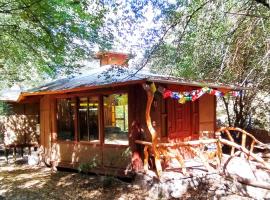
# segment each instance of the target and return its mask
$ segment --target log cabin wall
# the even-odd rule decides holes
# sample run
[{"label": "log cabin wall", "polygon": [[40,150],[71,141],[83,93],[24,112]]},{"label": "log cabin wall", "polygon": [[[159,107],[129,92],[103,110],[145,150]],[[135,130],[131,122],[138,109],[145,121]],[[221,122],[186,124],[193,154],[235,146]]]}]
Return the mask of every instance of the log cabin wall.
[{"label": "log cabin wall", "polygon": [[37,130],[37,124],[39,124],[39,104],[37,103],[29,103],[25,104],[13,103],[8,103],[9,108],[8,112],[9,111],[7,115],[4,115],[0,116],[0,130],[4,137],[2,138],[5,145],[16,144],[20,145],[38,143],[39,141],[39,130]]}]

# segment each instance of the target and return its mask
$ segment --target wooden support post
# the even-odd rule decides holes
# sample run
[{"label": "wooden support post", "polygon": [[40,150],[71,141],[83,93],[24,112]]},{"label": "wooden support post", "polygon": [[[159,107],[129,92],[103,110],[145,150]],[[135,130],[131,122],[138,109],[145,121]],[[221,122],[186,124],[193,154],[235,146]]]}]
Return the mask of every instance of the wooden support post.
[{"label": "wooden support post", "polygon": [[31,155],[31,146],[28,146],[28,155]]},{"label": "wooden support post", "polygon": [[155,160],[155,164],[158,177],[160,177],[160,176],[162,172],[162,168],[161,164],[159,150],[158,152],[157,145],[158,142],[157,133],[152,124],[150,113],[151,111],[151,106],[154,98],[154,94],[150,89],[147,84],[144,84],[143,87],[145,90],[147,95],[147,99],[146,112],[145,114],[147,127],[151,135],[152,139],[152,143],[153,143],[152,147],[154,155]]},{"label": "wooden support post", "polygon": [[23,144],[21,147],[21,156],[23,159],[24,149]]},{"label": "wooden support post", "polygon": [[148,171],[149,167],[148,160],[149,160],[148,147],[149,146],[145,146],[144,149],[144,170],[147,171]]},{"label": "wooden support post", "polygon": [[207,171],[211,171],[210,165],[209,164],[201,152],[196,149],[192,147],[189,147],[191,151],[192,152],[200,158],[200,159],[203,163],[203,164],[207,170]]},{"label": "wooden support post", "polygon": [[[250,152],[253,153],[254,148],[255,144],[255,140],[252,140],[252,142],[250,148]],[[248,161],[250,158],[250,156],[248,156]]]},{"label": "wooden support post", "polygon": [[5,147],[5,151],[6,163],[8,163],[9,149],[10,148]]},{"label": "wooden support post", "polygon": [[222,153],[222,145],[220,140],[221,138],[221,133],[220,132],[216,132],[215,135],[215,136],[217,140],[216,145],[217,143],[217,156],[219,161],[218,165],[220,166],[221,165]]},{"label": "wooden support post", "polygon": [[244,133],[242,133],[242,139],[241,143],[242,147],[245,147],[246,145],[246,134]]},{"label": "wooden support post", "polygon": [[13,149],[13,158],[15,162],[16,160],[16,146],[14,146]]},{"label": "wooden support post", "polygon": [[[232,136],[231,137],[231,133],[227,130],[225,130],[225,131],[231,142],[234,142],[234,140]],[[233,147],[231,147],[231,156],[234,155],[235,151],[235,148]]]}]

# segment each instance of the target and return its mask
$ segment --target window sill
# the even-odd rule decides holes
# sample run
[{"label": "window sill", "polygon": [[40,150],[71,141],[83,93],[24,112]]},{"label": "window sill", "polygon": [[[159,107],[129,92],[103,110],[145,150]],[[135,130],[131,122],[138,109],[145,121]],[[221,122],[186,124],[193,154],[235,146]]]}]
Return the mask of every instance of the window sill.
[{"label": "window sill", "polygon": [[111,147],[127,147],[130,145],[128,144],[123,144],[109,143],[104,143],[104,146]]},{"label": "window sill", "polygon": [[96,144],[100,145],[100,140],[95,140],[91,141],[78,141],[79,144]]},{"label": "window sill", "polygon": [[60,140],[60,139],[55,142],[57,143],[76,143],[76,141],[72,140]]}]

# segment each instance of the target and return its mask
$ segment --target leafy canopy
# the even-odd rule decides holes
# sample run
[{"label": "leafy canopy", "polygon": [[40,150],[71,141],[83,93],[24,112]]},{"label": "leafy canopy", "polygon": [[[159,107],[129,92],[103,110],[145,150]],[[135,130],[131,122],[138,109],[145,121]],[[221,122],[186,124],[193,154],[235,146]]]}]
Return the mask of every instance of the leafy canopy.
[{"label": "leafy canopy", "polygon": [[101,28],[104,23],[104,16],[106,11],[99,1],[93,0],[4,0],[0,0],[0,73],[1,87],[7,87],[11,85],[15,82],[23,82],[29,85],[33,84],[33,81],[41,81],[46,76],[55,76],[59,71],[70,72],[80,65],[80,60],[87,58],[91,58],[93,47],[110,48],[112,36],[101,31]]}]

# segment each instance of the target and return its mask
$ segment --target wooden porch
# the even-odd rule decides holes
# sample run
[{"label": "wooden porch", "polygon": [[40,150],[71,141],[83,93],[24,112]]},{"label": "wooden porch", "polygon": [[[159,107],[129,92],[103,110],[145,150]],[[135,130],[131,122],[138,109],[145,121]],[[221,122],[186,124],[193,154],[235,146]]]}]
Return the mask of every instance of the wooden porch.
[{"label": "wooden porch", "polygon": [[[186,141],[177,141],[177,140],[165,142],[161,142],[155,129],[152,124],[150,112],[152,103],[154,98],[154,94],[148,86],[144,84],[144,88],[147,94],[147,101],[146,112],[145,114],[147,126],[151,135],[152,141],[148,141],[136,140],[135,143],[143,147],[143,168],[146,173],[149,170],[154,170],[159,178],[162,173],[170,168],[169,161],[176,160],[178,164],[178,169],[180,169],[183,175],[187,175],[187,170],[186,161],[190,158],[198,158],[205,170],[210,171],[221,169],[222,165],[227,165],[221,160],[226,156],[224,153],[224,147],[227,146],[230,150],[230,157],[240,156],[246,158],[244,159],[255,161],[258,168],[270,170],[270,164],[266,160],[267,156],[263,154],[257,154],[256,149],[266,150],[270,149],[268,145],[263,143],[258,140],[251,134],[239,128],[229,127],[225,127],[221,128],[215,132],[215,136],[213,138],[201,139]],[[235,138],[239,138],[240,143],[235,142]]]}]

